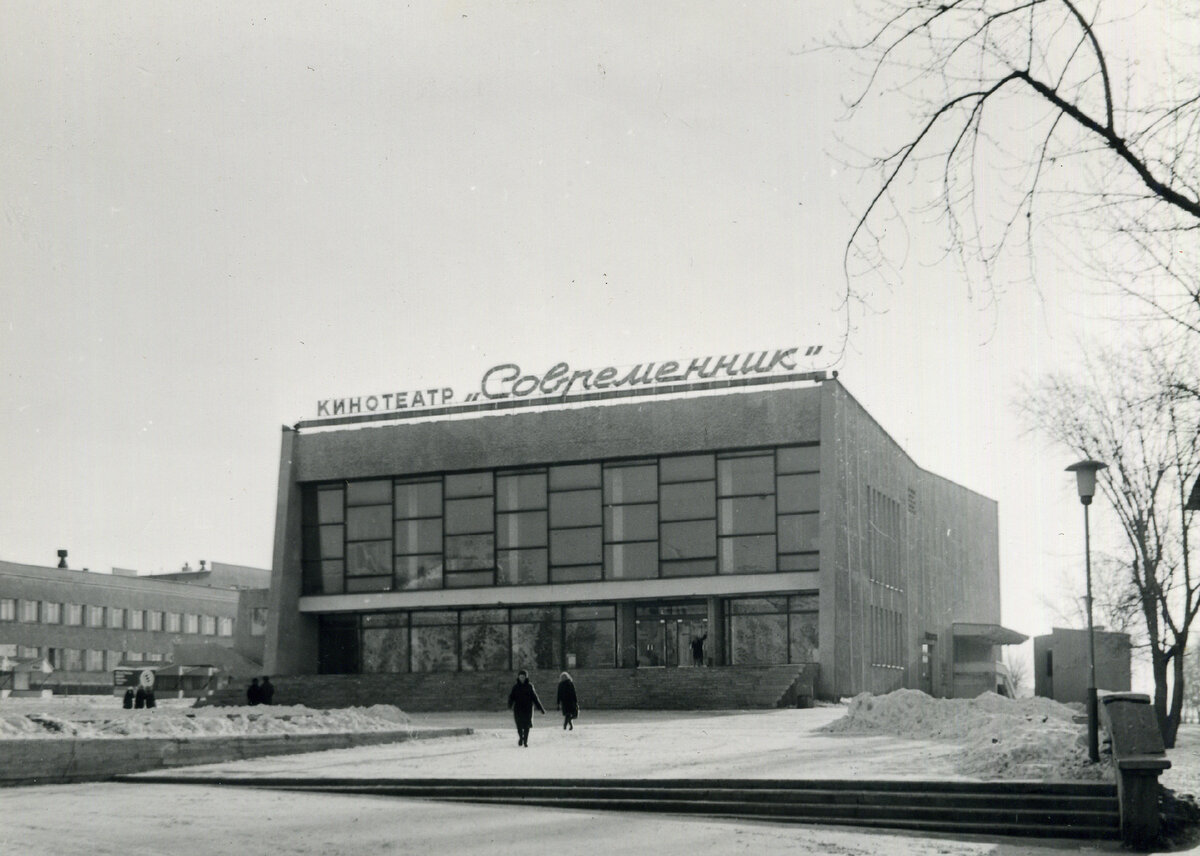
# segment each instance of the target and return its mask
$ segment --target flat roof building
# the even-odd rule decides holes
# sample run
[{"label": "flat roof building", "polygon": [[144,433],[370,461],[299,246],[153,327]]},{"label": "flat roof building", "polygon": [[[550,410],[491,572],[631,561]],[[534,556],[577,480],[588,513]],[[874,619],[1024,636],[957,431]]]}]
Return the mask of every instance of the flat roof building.
[{"label": "flat roof building", "polygon": [[274,675],[487,672],[533,669],[638,669],[694,665],[816,667],[816,693],[827,698],[913,686],[938,696],[1002,687],[995,647],[1025,638],[1001,628],[997,503],[918,466],[841,385],[823,373],[711,381],[673,388],[661,397],[646,388],[571,396],[519,399],[522,381],[513,372],[511,393],[486,395],[482,404],[388,413],[325,407],[323,417],[283,431],[265,670]]},{"label": "flat roof building", "polygon": [[102,573],[0,561],[0,655],[15,659],[40,658],[53,669],[39,683],[46,688],[75,692],[113,688],[113,670],[123,663],[170,663],[182,650],[194,658],[188,664],[212,665],[239,676],[260,672],[264,654],[267,596],[266,590],[241,590],[150,576]]}]

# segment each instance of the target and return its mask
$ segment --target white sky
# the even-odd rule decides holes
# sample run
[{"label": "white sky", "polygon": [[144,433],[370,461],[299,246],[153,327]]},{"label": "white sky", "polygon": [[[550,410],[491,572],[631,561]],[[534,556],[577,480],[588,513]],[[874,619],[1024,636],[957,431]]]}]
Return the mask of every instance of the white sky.
[{"label": "white sky", "polygon": [[[580,368],[838,341],[842,250],[866,183],[843,167],[840,96],[853,91],[845,56],[811,51],[851,9],[840,0],[716,3],[633,2],[348,4],[5,4],[0,14],[0,258],[5,286],[0,293],[0,559],[46,565],[68,547],[72,567],[172,570],[199,559],[270,565],[280,426],[314,416],[319,398],[448,385],[465,390],[492,364],[510,361],[541,371],[562,359]],[[1111,332],[1098,318],[1110,312],[1070,275],[1049,277],[1041,295],[1011,289],[994,308],[972,300],[956,268],[931,247],[917,249],[881,313],[860,319],[840,373],[847,387],[923,467],[999,500],[1004,622],[1027,634],[1047,633],[1053,620],[1040,598],[1057,595],[1060,572],[1082,573],[1082,520],[1064,453],[1024,434],[1011,406],[1018,379],[1069,364],[1081,342]],[[896,139],[883,121],[852,126],[855,143],[871,151]]]}]

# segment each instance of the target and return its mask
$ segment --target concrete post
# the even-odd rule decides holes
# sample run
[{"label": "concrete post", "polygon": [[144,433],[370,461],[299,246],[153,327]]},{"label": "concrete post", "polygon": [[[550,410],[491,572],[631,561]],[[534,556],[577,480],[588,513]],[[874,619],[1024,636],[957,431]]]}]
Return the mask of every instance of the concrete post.
[{"label": "concrete post", "polygon": [[303,674],[317,672],[318,623],[316,618],[299,613],[299,601],[302,590],[301,555],[301,503],[300,490],[294,476],[297,432],[284,425],[282,435],[271,584],[268,599],[268,616],[264,658],[264,672],[268,674]]},{"label": "concrete post", "polygon": [[1159,800],[1162,789],[1157,777],[1172,764],[1166,757],[1165,748],[1149,696],[1135,693],[1113,693],[1102,698],[1104,719],[1109,735],[1116,774],[1122,839],[1127,844],[1142,850],[1154,845],[1160,831]]},{"label": "concrete post", "polygon": [[724,666],[729,664],[729,659],[725,629],[723,602],[720,597],[708,597],[707,604],[708,639],[706,641],[706,659],[709,664],[715,666]]},{"label": "concrete post", "polygon": [[616,609],[618,660],[619,667],[630,669],[637,667],[636,608],[635,603],[631,601],[618,603]]}]

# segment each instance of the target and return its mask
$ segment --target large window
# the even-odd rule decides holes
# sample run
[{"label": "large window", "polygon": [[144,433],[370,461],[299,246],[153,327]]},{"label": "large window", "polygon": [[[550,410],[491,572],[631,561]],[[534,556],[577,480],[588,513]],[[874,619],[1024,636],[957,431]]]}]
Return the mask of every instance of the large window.
[{"label": "large window", "polygon": [[769,452],[720,457],[717,462],[719,572],[723,574],[761,573],[776,570],[774,454]]},{"label": "large window", "polygon": [[147,612],[147,629],[151,631],[164,631],[164,612],[157,610],[151,610]]},{"label": "large window", "polygon": [[389,480],[347,482],[345,493],[345,592],[384,591],[392,589],[393,576],[392,563],[393,554],[392,541],[393,527],[392,504],[393,483]]},{"label": "large window", "polygon": [[105,607],[90,605],[86,607],[86,624],[88,627],[97,628],[103,627],[105,623]]},{"label": "large window", "polygon": [[548,507],[547,474],[544,470],[498,474],[496,478],[496,543],[497,585],[511,585],[547,583],[548,577]]},{"label": "large window", "polygon": [[508,670],[510,652],[508,616],[508,611],[503,609],[488,610],[463,610],[460,615],[460,635],[461,669],[467,671]]},{"label": "large window", "polygon": [[778,518],[779,560],[780,570],[811,570],[818,568],[819,532],[819,446],[780,448],[777,452]]},{"label": "large window", "polygon": [[395,552],[394,589],[401,590],[440,588],[443,583],[443,488],[441,479],[432,480],[408,481],[397,483],[394,490],[394,513],[395,517],[394,540]]},{"label": "large window", "polygon": [[616,645],[615,606],[578,607],[564,607],[563,616],[566,662],[567,668],[585,668],[612,667],[615,661]]},{"label": "large window", "polygon": [[599,464],[581,464],[549,467],[549,546],[550,576],[552,582],[573,582],[602,579],[603,545],[603,529],[601,468]]},{"label": "large window", "polygon": [[183,615],[183,632],[190,634],[199,634],[199,615],[189,613]]},{"label": "large window", "polygon": [[132,630],[141,630],[145,628],[145,610],[130,609],[128,612],[128,628]]},{"label": "large window", "polygon": [[437,612],[416,612],[411,614],[412,630],[411,639],[412,671],[419,672],[454,671],[458,666],[458,640],[457,611],[439,611]]},{"label": "large window", "polygon": [[16,599],[10,598],[0,598],[0,621],[6,621],[11,622],[16,620],[17,608],[17,603]]},{"label": "large window", "polygon": [[336,594],[345,591],[345,553],[346,489],[340,485],[322,487],[305,492],[302,507],[303,567],[303,590],[305,594]]},{"label": "large window", "polygon": [[764,665],[815,662],[819,659],[818,640],[818,595],[813,593],[804,595],[737,598],[727,601],[727,625],[730,661],[734,665]]},{"label": "large window", "polygon": [[447,475],[444,482],[445,498],[444,508],[445,546],[445,587],[449,588],[493,585],[494,581],[495,551],[495,503],[493,473],[487,472]]},{"label": "large window", "polygon": [[57,602],[43,602],[41,614],[41,622],[45,624],[62,624],[62,604]]},{"label": "large window", "polygon": [[39,601],[33,600],[20,600],[20,621],[28,623],[37,623],[39,619]]},{"label": "large window", "polygon": [[716,501],[715,458],[712,454],[663,458],[659,466],[660,480],[659,497],[661,573],[663,577],[709,575],[716,573]]},{"label": "large window", "polygon": [[126,609],[117,607],[110,607],[108,610],[108,627],[115,629],[122,629],[125,627]]},{"label": "large window", "polygon": [[261,636],[265,635],[267,628],[268,610],[265,608],[252,608],[250,611],[250,636]]},{"label": "large window", "polygon": [[403,673],[409,671],[409,613],[385,613],[362,616],[362,638],[361,645],[362,671],[366,673]]},{"label": "large window", "polygon": [[321,618],[322,672],[394,673],[464,671],[509,671],[517,669],[608,668],[615,666],[616,643],[615,608],[611,606],[554,606],[528,608],[397,611]]},{"label": "large window", "polygon": [[634,579],[658,577],[658,479],[656,462],[640,462],[607,466],[604,470],[604,484],[605,578],[610,579]]},{"label": "large window", "polygon": [[563,662],[562,653],[562,626],[559,608],[544,607],[511,610],[511,669],[527,668],[551,669],[560,667]]},{"label": "large window", "polygon": [[79,604],[67,603],[65,606],[65,624],[72,626],[81,626],[83,623],[83,606]]},{"label": "large window", "polygon": [[302,493],[303,593],[334,594],[377,591],[555,584],[579,582],[816,570],[819,566],[819,445],[674,455],[638,460],[620,460],[428,475],[306,486]]}]

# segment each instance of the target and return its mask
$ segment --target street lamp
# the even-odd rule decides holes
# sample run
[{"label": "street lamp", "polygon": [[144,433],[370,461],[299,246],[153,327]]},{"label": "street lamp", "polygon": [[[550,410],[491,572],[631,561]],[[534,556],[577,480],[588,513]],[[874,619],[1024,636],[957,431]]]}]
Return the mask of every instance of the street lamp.
[{"label": "street lamp", "polygon": [[1088,750],[1090,762],[1099,762],[1098,729],[1098,703],[1095,670],[1095,641],[1093,621],[1093,606],[1090,555],[1090,532],[1088,510],[1095,493],[1097,471],[1108,467],[1105,463],[1089,459],[1075,463],[1065,469],[1076,474],[1079,498],[1084,508],[1085,534],[1086,603],[1088,626],[1088,664],[1089,670],[1087,708],[1088,718]]}]

